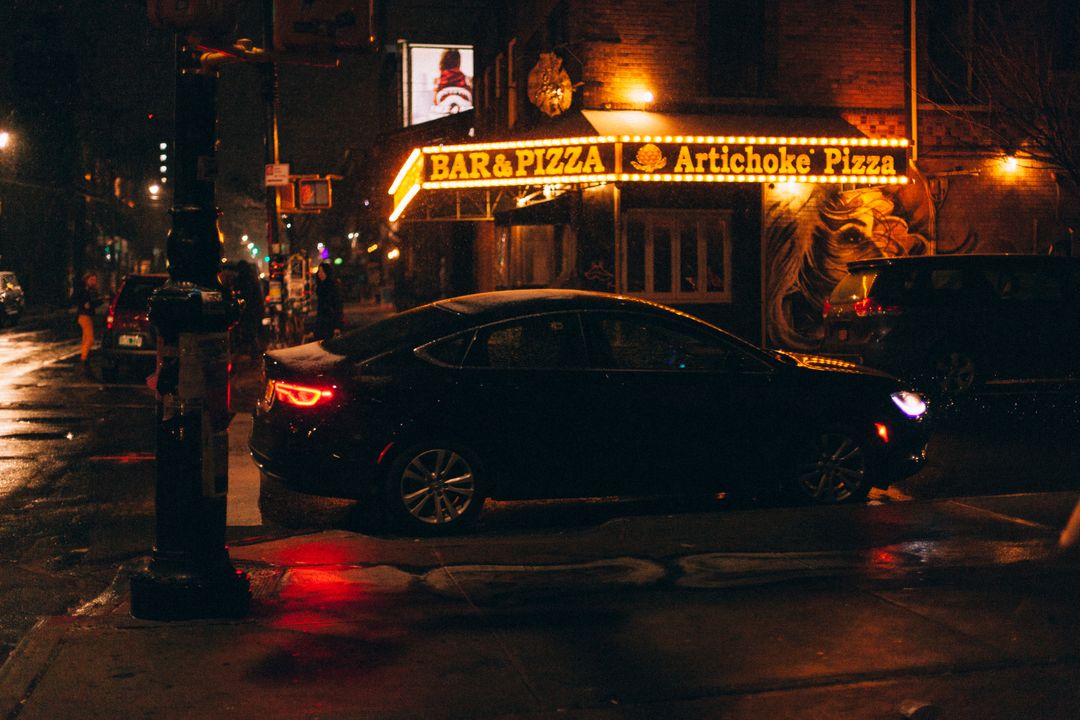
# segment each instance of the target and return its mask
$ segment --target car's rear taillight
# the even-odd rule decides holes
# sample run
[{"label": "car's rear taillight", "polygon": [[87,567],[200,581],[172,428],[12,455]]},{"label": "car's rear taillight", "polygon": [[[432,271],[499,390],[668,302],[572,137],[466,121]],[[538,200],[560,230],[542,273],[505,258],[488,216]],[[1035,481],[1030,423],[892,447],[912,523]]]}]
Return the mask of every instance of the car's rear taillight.
[{"label": "car's rear taillight", "polygon": [[879,301],[872,297],[868,297],[857,301],[852,306],[857,317],[865,317],[873,315],[891,315],[900,314],[901,310],[900,306],[896,305],[884,305]]},{"label": "car's rear taillight", "polygon": [[297,407],[312,407],[327,402],[333,398],[335,394],[334,388],[328,387],[320,387],[274,381],[270,381],[276,400]]},{"label": "car's rear taillight", "polygon": [[826,319],[833,309],[833,305],[830,301],[826,300],[824,303],[822,311],[822,317]]},{"label": "car's rear taillight", "polygon": [[116,312],[117,302],[119,298],[119,293],[112,299],[112,300],[109,306],[106,321],[106,325],[107,329],[111,330],[114,324]]}]

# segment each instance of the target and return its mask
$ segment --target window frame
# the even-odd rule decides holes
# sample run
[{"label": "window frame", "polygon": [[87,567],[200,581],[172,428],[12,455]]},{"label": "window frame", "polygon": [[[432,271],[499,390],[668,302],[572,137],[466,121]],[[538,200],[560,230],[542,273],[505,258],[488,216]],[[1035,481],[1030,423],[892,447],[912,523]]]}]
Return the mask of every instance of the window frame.
[{"label": "window frame", "polygon": [[[731,258],[732,252],[731,226],[732,210],[695,210],[633,209],[625,212],[618,237],[617,293],[661,302],[686,304],[731,303],[733,299]],[[629,290],[629,228],[633,222],[641,222],[645,227],[644,250],[644,290]],[[698,288],[705,287],[705,290],[685,291],[681,289],[681,247],[680,232],[686,223],[696,227],[696,281]],[[670,229],[671,243],[670,258],[671,276],[671,291],[655,291],[655,244],[657,227]],[[721,233],[723,271],[722,275],[723,291],[708,291],[708,233],[704,231],[715,222]]]}]

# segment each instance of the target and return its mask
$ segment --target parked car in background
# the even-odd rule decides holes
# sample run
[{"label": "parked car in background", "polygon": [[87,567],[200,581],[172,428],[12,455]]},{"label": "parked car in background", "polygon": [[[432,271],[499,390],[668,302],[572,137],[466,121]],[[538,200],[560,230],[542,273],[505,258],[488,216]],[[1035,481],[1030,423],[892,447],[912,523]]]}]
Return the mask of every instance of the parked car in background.
[{"label": "parked car in background", "polygon": [[989,387],[1080,386],[1080,258],[1027,255],[962,255],[889,258],[850,263],[848,275],[836,286],[824,308],[823,353],[876,367],[923,385],[928,391],[954,397]]},{"label": "parked car in background", "polygon": [[102,377],[107,381],[113,382],[120,378],[125,371],[138,367],[149,372],[156,357],[156,333],[148,318],[150,295],[170,277],[166,274],[127,275],[110,304],[106,318],[106,327],[102,337],[100,351],[103,360]]},{"label": "parked car in background", "polygon": [[23,291],[14,272],[6,271],[0,271],[0,327],[4,324],[15,324],[23,312],[25,300]]},{"label": "parked car in background", "polygon": [[663,306],[626,297],[581,291],[544,289],[487,293],[436,301],[329,340],[266,353],[266,391],[254,414],[250,451],[266,478],[301,491],[374,502],[410,532],[441,532],[468,525],[479,513],[485,497],[507,499],[627,495],[714,494],[721,490],[825,504],[863,499],[871,486],[884,486],[917,470],[926,458],[926,406],[921,397],[887,375],[838,361],[762,350],[703,321]]}]

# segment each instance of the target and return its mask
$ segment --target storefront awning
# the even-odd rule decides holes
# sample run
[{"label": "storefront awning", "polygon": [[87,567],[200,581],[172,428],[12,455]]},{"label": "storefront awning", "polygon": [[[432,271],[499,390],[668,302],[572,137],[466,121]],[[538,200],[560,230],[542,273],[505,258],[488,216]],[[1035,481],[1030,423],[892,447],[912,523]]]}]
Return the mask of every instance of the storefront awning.
[{"label": "storefront awning", "polygon": [[[400,219],[418,195],[428,195],[427,219],[455,219],[441,212],[432,217],[431,205],[452,203],[459,219],[477,219],[518,206],[518,199],[543,191],[548,197],[572,189],[607,183],[663,182],[667,183],[788,182],[874,184],[906,184],[908,141],[902,138],[867,138],[840,118],[656,113],[640,111],[586,111],[517,139],[414,148],[389,190],[395,201],[390,221]],[[462,202],[483,214],[461,215]],[[588,131],[580,134],[561,134],[577,129]]]}]

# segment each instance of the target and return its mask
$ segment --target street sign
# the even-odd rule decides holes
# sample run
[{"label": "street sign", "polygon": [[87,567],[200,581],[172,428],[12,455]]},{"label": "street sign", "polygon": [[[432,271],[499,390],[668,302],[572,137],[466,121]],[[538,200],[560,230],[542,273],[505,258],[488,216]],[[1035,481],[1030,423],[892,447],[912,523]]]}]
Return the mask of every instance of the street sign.
[{"label": "street sign", "polygon": [[276,164],[265,164],[265,187],[286,186],[292,184],[289,175],[290,165],[287,163],[280,163]]}]

